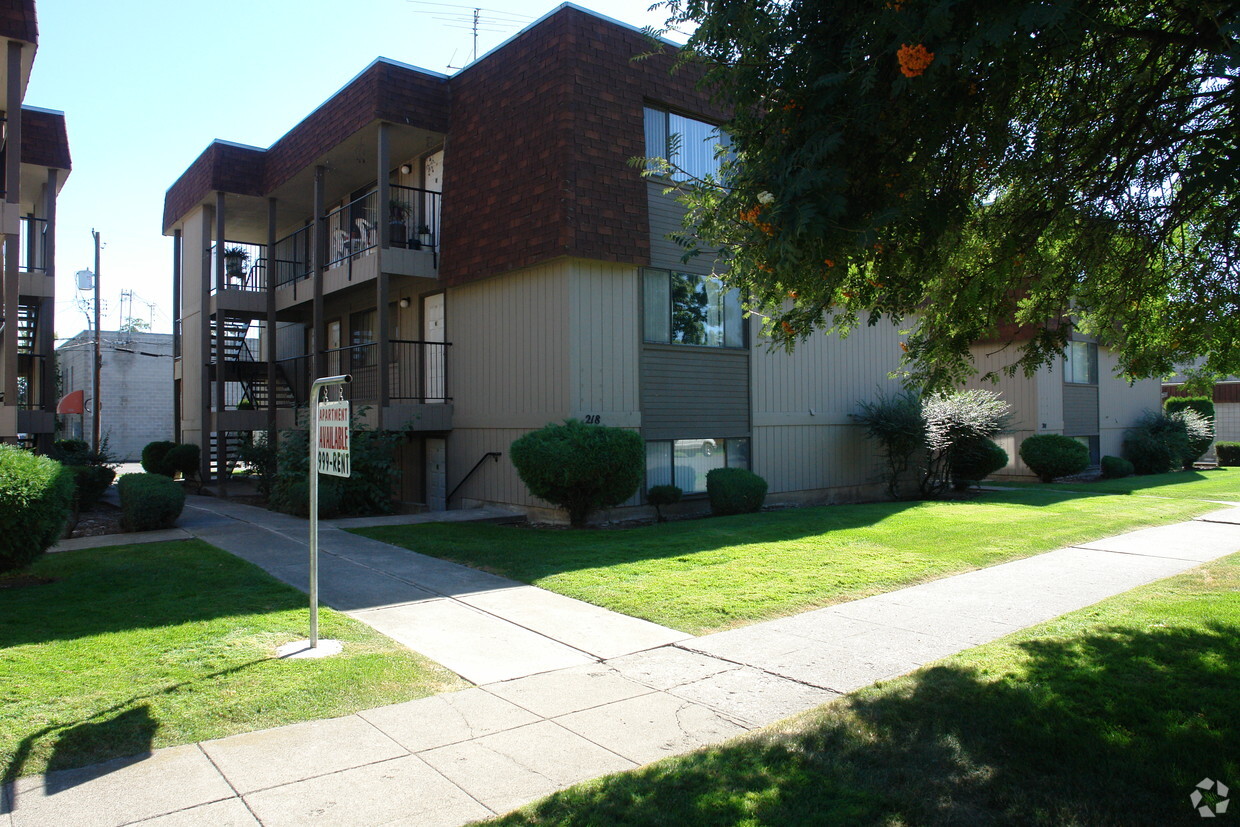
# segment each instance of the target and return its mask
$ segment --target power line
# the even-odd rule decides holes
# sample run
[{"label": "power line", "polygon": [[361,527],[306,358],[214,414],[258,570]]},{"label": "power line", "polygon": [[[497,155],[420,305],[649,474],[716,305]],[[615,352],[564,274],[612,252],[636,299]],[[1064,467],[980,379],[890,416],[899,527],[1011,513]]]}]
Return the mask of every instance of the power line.
[{"label": "power line", "polygon": [[[416,5],[425,6],[430,8],[413,10],[415,14],[429,15],[431,19],[444,23],[446,28],[468,29],[472,34],[472,55],[471,62],[478,59],[478,32],[505,34],[531,21],[531,17],[501,10],[469,5],[434,2],[427,0],[407,0]],[[448,69],[465,68],[452,65],[450,59]]]}]

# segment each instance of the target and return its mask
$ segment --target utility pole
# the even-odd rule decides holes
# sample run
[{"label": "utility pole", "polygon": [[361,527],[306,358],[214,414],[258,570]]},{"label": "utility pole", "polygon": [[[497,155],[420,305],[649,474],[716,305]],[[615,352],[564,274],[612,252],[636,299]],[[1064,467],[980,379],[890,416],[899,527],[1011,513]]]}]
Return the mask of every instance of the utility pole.
[{"label": "utility pole", "polygon": [[93,393],[92,429],[92,450],[97,452],[100,446],[101,430],[100,410],[101,406],[100,392],[101,386],[101,333],[100,266],[100,233],[92,228],[92,234],[94,241],[94,325],[95,331],[94,346]]}]

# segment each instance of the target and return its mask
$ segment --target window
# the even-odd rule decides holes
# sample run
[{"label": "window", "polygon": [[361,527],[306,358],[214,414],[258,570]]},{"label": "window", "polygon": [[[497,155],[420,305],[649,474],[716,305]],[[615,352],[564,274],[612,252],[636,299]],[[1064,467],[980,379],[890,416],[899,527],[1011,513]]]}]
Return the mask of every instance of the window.
[{"label": "window", "polygon": [[355,370],[366,367],[371,367],[377,364],[377,348],[374,344],[377,340],[377,315],[374,309],[352,313],[349,318],[351,354],[351,368]]},{"label": "window", "polygon": [[701,438],[664,441],[647,441],[647,462],[646,487],[672,484],[681,488],[685,494],[706,492],[706,475],[711,469],[727,467],[749,468],[749,440],[745,438]]},{"label": "window", "polygon": [[1090,462],[1091,466],[1096,466],[1100,465],[1100,440],[1098,436],[1095,435],[1091,436],[1078,436],[1073,438],[1086,446],[1089,452]]},{"label": "window", "polygon": [[1075,384],[1089,384],[1096,385],[1098,381],[1098,352],[1096,343],[1072,341],[1068,343],[1064,356],[1065,364],[1065,382]]},{"label": "window", "polygon": [[720,163],[717,146],[730,146],[729,137],[716,126],[664,110],[647,107],[645,113],[646,156],[664,158],[683,171],[672,174],[673,180],[682,181],[692,178],[702,179],[709,175],[718,178]]},{"label": "window", "polygon": [[717,277],[646,269],[644,277],[644,339],[649,342],[735,348],[744,348],[744,325],[738,290],[726,288]]}]

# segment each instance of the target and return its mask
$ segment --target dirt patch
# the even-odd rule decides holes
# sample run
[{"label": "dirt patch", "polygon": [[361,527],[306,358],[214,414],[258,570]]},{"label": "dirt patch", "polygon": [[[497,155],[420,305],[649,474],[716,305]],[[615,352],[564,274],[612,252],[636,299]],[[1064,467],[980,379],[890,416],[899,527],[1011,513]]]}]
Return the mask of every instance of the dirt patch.
[{"label": "dirt patch", "polygon": [[84,537],[123,533],[124,529],[121,526],[121,512],[119,508],[108,503],[100,502],[90,510],[79,512],[77,522],[72,531],[68,534],[68,538]]}]

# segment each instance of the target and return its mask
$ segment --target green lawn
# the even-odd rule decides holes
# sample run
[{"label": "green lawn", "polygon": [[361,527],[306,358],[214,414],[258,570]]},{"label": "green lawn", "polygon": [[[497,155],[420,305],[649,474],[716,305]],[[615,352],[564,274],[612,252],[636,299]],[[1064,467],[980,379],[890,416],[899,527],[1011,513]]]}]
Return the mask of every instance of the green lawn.
[{"label": "green lawn", "polygon": [[51,770],[69,768],[164,747],[305,720],[325,718],[466,686],[456,675],[353,620],[326,608],[320,612],[320,637],[342,640],[344,654],[319,660],[275,660],[276,646],[308,637],[307,597],[249,564],[200,541],[192,540],[57,553],[40,558],[28,573],[56,579],[51,583],[0,590],[0,781]]},{"label": "green lawn", "polygon": [[924,581],[1142,527],[1187,519],[1220,507],[1201,502],[1022,491],[990,494],[968,502],[898,502],[792,509],[749,515],[675,522],[631,529],[574,531],[472,524],[427,524],[356,529],[359,534],[496,573],[690,633],[700,634],[846,601]]},{"label": "green lawn", "polygon": [[1184,471],[1157,475],[1139,476],[1085,483],[1080,482],[1044,484],[1033,482],[1007,482],[993,481],[997,485],[1044,490],[1075,491],[1098,493],[1123,494],[1240,502],[1240,468],[1228,467],[1206,470]]},{"label": "green lawn", "polygon": [[1205,777],[1230,785],[1233,815],[1240,771],[1240,554],[1232,556],[966,652],[722,745],[573,787],[495,822],[504,825],[600,825],[981,824],[1202,824],[1189,801],[1190,791]]}]

